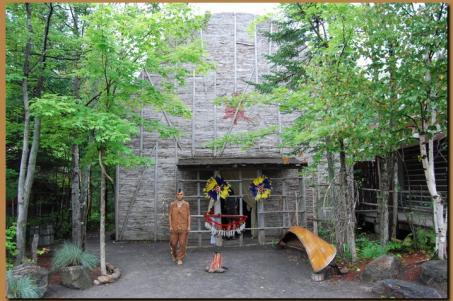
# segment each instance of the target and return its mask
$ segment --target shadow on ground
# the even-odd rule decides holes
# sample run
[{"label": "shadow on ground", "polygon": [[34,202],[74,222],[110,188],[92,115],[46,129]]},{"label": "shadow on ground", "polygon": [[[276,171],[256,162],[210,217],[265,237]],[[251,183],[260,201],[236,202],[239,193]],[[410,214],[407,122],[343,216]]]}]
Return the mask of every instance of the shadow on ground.
[{"label": "shadow on ground", "polygon": [[[278,249],[271,246],[235,247],[224,247],[224,265],[229,268],[227,272],[220,274],[211,274],[204,271],[213,255],[212,250],[207,248],[199,249],[188,249],[187,257],[183,266],[177,266],[171,260],[167,242],[150,243],[146,242],[121,242],[117,243],[109,242],[107,246],[107,261],[119,267],[122,272],[121,278],[115,283],[98,286],[85,290],[73,290],[57,284],[50,284],[45,297],[50,298],[370,298],[374,297],[368,284],[355,281],[328,280],[321,282],[312,282],[311,277],[311,268],[306,257],[302,252],[290,249]],[[98,253],[98,246],[96,241],[89,241],[88,250],[94,253]]]}]

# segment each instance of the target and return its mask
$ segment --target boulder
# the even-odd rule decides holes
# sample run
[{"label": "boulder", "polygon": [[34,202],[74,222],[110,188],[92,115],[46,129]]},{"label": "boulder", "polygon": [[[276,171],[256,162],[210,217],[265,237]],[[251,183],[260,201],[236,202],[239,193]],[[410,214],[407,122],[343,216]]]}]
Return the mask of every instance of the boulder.
[{"label": "boulder", "polygon": [[372,288],[372,292],[376,294],[380,297],[393,298],[411,298],[409,299],[422,298],[426,299],[433,298],[444,298],[436,289],[426,286],[412,282],[396,279],[384,279],[386,280],[381,280],[375,283]]},{"label": "boulder", "polygon": [[448,288],[448,275],[447,268],[448,262],[443,260],[433,260],[425,262],[421,266],[421,275],[420,280],[425,284],[433,287],[437,289],[442,291],[447,292]]},{"label": "boulder", "polygon": [[95,285],[98,285],[106,283],[111,283],[117,280],[121,275],[120,269],[118,268],[116,268],[112,265],[108,263],[106,263],[106,267],[108,275],[102,275],[98,277],[93,281]]},{"label": "boulder", "polygon": [[72,266],[70,267],[65,267],[60,269],[60,273],[62,284],[63,285],[70,288],[81,289],[86,289],[92,287],[92,280],[88,269],[82,266]]},{"label": "boulder", "polygon": [[24,263],[13,268],[13,276],[18,278],[19,277],[28,276],[37,284],[38,290],[39,298],[43,297],[43,296],[47,289],[48,285],[48,277],[49,271],[44,268],[32,263]]},{"label": "boulder", "polygon": [[401,262],[399,258],[394,256],[386,255],[382,255],[369,263],[365,268],[363,273],[361,275],[361,280],[371,282],[391,278],[396,278],[399,274],[401,270]]}]

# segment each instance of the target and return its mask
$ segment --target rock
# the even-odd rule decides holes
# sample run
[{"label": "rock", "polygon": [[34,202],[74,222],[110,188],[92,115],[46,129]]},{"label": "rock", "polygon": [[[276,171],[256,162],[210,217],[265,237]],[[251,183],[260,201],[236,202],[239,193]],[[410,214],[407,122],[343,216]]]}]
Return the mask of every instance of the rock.
[{"label": "rock", "polygon": [[399,258],[394,256],[387,255],[383,255],[370,262],[365,268],[361,275],[361,279],[365,281],[372,282],[377,280],[381,280],[391,278],[395,278],[399,275],[401,268],[401,262]]},{"label": "rock", "polygon": [[102,275],[98,277],[97,280],[101,283],[107,283],[112,282],[112,278],[108,275]]},{"label": "rock", "polygon": [[372,292],[376,294],[380,297],[395,298],[425,298],[423,299],[432,298],[442,298],[442,295],[436,290],[430,287],[422,285],[412,282],[396,279],[384,279],[386,280],[381,280],[375,283],[372,288]]},{"label": "rock", "polygon": [[448,262],[441,260],[433,260],[425,262],[421,266],[421,275],[420,280],[425,284],[433,287],[437,289],[442,291],[447,292],[448,288],[448,277],[447,268]]},{"label": "rock", "polygon": [[72,266],[70,267],[65,267],[60,269],[60,273],[62,281],[62,285],[71,288],[82,289],[86,289],[92,286],[92,280],[88,269],[82,266]]},{"label": "rock", "polygon": [[39,298],[43,297],[43,296],[47,289],[48,285],[48,277],[49,271],[44,268],[32,263],[25,263],[14,267],[13,272],[13,277],[19,277],[28,276],[37,284],[38,290]]},{"label": "rock", "polygon": [[107,269],[108,275],[102,275],[97,278],[94,282],[95,285],[98,285],[106,283],[111,283],[115,281],[120,277],[121,273],[119,268],[115,268],[114,266],[110,264],[106,264]]}]

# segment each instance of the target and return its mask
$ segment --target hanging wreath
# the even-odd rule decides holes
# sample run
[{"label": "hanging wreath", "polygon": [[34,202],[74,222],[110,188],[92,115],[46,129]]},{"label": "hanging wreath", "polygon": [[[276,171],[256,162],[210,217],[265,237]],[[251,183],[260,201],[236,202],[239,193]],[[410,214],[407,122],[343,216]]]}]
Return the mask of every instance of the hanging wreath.
[{"label": "hanging wreath", "polygon": [[[222,177],[216,176],[208,179],[204,189],[203,190],[204,193],[207,198],[211,198],[217,201],[217,196],[219,192],[220,194],[220,198],[225,199],[229,196],[231,192],[232,192],[231,187]],[[220,189],[216,189],[217,187],[218,185]]]},{"label": "hanging wreath", "polygon": [[256,202],[257,201],[269,198],[271,194],[271,188],[272,190],[270,179],[263,175],[262,176],[255,178],[251,183],[249,188],[255,198]]}]

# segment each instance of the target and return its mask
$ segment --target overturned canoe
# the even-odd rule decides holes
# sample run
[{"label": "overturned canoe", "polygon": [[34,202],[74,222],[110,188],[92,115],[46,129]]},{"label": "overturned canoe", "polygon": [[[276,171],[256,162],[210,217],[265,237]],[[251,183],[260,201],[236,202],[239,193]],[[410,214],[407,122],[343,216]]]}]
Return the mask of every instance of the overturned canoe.
[{"label": "overturned canoe", "polygon": [[320,271],[329,265],[335,257],[336,253],[336,249],[333,245],[328,243],[322,239],[312,232],[303,227],[297,226],[291,226],[287,232],[280,241],[279,245],[283,247],[290,247],[306,251],[312,268],[315,273]]}]

